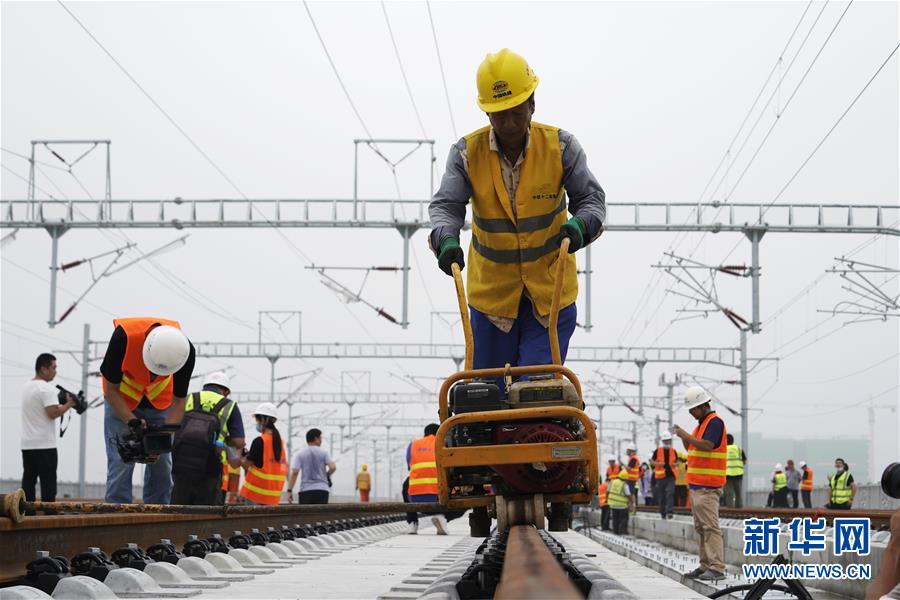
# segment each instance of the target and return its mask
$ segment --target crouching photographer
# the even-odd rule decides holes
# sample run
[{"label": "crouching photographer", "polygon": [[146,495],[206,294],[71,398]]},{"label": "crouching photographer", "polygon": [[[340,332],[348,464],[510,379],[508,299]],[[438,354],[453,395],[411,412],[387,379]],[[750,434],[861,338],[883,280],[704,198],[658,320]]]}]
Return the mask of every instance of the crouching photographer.
[{"label": "crouching photographer", "polygon": [[[55,379],[57,372],[56,358],[52,354],[42,353],[36,359],[34,377],[25,384],[22,394],[21,446],[23,469],[22,488],[28,501],[36,501],[36,484],[40,479],[41,501],[52,502],[56,501],[57,485],[57,442],[54,421],[62,416],[72,408],[78,406],[79,396],[66,392],[58,391],[50,382]],[[80,403],[84,403],[82,394]]]},{"label": "crouching photographer", "polygon": [[104,423],[107,461],[106,503],[132,503],[132,478],[135,462],[147,463],[144,470],[143,501],[148,504],[169,504],[172,491],[171,454],[172,432],[181,421],[195,357],[194,347],[183,333],[178,322],[154,317],[114,319],[115,327],[101,367],[105,405]]}]

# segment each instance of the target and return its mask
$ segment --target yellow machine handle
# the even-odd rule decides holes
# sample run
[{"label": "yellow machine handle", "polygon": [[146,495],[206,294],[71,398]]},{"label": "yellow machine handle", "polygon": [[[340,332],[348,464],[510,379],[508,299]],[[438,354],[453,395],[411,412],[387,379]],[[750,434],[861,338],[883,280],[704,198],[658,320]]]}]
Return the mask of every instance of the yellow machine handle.
[{"label": "yellow machine handle", "polygon": [[[561,292],[566,270],[568,250],[571,241],[568,237],[564,237],[560,245],[556,268],[556,278],[554,284],[554,288],[551,305],[549,328],[549,332],[552,364],[557,365],[562,364],[558,335],[558,319],[560,307]],[[560,379],[562,374],[556,373],[555,378]]]},{"label": "yellow machine handle", "polygon": [[464,370],[468,371],[472,369],[473,361],[474,347],[473,336],[469,314],[464,285],[459,264],[455,262],[451,264],[451,269],[456,289],[459,310],[464,332],[465,348],[465,365]]}]

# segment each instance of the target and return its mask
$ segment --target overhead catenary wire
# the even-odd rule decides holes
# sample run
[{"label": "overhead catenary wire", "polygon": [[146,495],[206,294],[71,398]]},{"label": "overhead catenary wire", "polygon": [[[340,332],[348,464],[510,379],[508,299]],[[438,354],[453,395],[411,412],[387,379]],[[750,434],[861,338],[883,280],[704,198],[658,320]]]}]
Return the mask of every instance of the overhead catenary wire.
[{"label": "overhead catenary wire", "polygon": [[458,136],[455,121],[444,69],[433,16],[431,9],[430,1],[426,0],[425,4],[427,11],[432,33],[440,73],[443,87],[454,140],[458,139]]},{"label": "overhead catenary wire", "polygon": [[428,135],[425,127],[408,79],[390,21],[385,2],[382,0],[380,4],[384,15],[385,21],[398,65],[411,105],[423,137],[428,139]]}]

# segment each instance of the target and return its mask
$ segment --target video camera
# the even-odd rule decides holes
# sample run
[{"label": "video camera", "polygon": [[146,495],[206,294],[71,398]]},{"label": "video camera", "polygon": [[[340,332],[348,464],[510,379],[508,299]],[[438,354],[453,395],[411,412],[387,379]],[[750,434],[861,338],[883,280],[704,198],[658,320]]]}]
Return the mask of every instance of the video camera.
[{"label": "video camera", "polygon": [[125,463],[147,463],[150,456],[157,456],[163,453],[172,452],[172,434],[180,429],[180,425],[175,424],[167,425],[156,425],[150,424],[144,425],[140,420],[136,419],[129,423],[130,433],[124,436],[117,437],[116,442],[119,455]]},{"label": "video camera", "polygon": [[74,398],[75,400],[74,408],[78,414],[82,414],[88,409],[88,405],[85,399],[84,391],[79,391],[76,395],[59,385],[55,387],[59,390],[58,397],[58,401],[61,406],[66,403],[70,397]]}]

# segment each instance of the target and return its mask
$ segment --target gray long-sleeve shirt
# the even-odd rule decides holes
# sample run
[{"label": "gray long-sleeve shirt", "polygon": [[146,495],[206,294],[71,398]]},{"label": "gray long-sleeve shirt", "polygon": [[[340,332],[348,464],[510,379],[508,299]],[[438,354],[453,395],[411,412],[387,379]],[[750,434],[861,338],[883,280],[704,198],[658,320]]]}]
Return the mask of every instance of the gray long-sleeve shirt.
[{"label": "gray long-sleeve shirt", "polygon": [[[606,217],[605,194],[596,178],[587,166],[586,156],[580,144],[572,134],[560,129],[559,134],[563,171],[562,184],[566,188],[569,213],[581,218],[585,224],[587,240],[593,241],[600,234]],[[430,246],[437,255],[441,240],[449,236],[458,237],[464,222],[467,205],[472,195],[472,187],[468,174],[466,139],[462,138],[451,147],[442,181],[429,206],[432,229],[429,239]],[[521,160],[512,168],[518,170],[521,166]],[[501,151],[501,165],[506,160]]]}]

